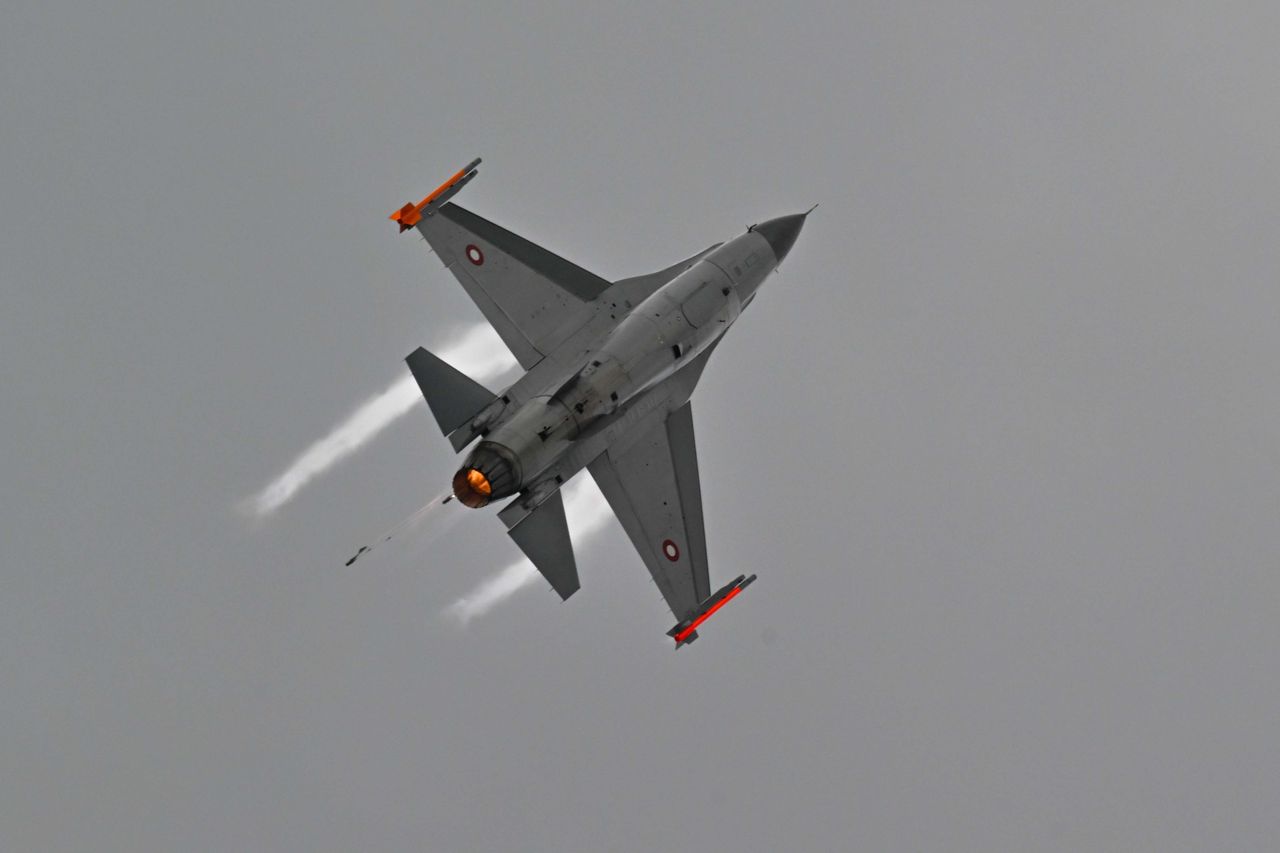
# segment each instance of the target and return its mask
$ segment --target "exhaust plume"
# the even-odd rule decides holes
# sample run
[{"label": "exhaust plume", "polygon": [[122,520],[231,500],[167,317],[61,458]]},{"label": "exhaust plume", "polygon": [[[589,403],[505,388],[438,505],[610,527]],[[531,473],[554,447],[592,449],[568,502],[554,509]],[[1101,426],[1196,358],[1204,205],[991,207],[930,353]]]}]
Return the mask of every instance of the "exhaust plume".
[{"label": "exhaust plume", "polygon": [[[423,400],[414,378],[406,373],[382,392],[364,402],[325,436],[312,444],[260,492],[246,501],[248,511],[260,518],[269,515],[289,501],[307,484],[368,443],[385,429]],[[438,353],[441,358],[481,382],[496,378],[516,365],[515,360],[487,322],[470,328],[451,345]]]},{"label": "exhaust plume", "polygon": [[[539,578],[539,572],[529,561],[521,559],[487,578],[466,594],[447,607],[444,611],[463,628]],[[610,508],[593,480],[588,476],[579,476],[564,489],[567,520],[575,547],[580,545],[600,530],[611,516]]]}]

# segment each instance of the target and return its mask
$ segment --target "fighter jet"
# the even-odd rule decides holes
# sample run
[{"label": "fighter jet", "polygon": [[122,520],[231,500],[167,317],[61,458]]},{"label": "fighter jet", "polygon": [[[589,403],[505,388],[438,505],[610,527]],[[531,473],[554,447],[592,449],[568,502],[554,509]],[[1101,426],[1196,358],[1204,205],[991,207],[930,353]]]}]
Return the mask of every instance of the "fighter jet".
[{"label": "fighter jet", "polygon": [[610,282],[450,201],[477,174],[478,158],[423,199],[390,214],[402,232],[415,227],[468,294],[526,372],[510,386],[496,394],[421,347],[405,358],[440,428],[457,453],[475,443],[451,482],[457,502],[476,509],[512,497],[498,515],[515,543],[564,600],[581,588],[560,488],[585,467],[591,473],[635,547],[678,622],[667,632],[678,648],[698,638],[697,627],[756,579],[741,575],[712,592],[690,398],[716,346],[795,244],[809,211],[771,219],[655,273]]}]

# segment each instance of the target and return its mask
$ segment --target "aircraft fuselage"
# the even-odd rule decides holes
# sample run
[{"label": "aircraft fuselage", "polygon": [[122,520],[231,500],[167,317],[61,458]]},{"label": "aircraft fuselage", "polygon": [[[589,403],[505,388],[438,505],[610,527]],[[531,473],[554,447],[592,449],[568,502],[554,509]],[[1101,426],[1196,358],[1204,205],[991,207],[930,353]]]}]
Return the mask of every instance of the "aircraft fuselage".
[{"label": "aircraft fuselage", "polygon": [[[453,480],[455,494],[463,504],[476,507],[531,488],[585,433],[631,405],[639,396],[691,362],[721,338],[781,259],[775,252],[776,239],[767,238],[763,230],[781,220],[772,220],[719,246],[633,307],[589,348],[585,358],[574,368],[560,374],[540,392],[510,410],[498,413]],[[786,241],[779,253],[784,256],[791,243]]]},{"label": "aircraft fuselage", "polygon": [[717,590],[712,586],[691,398],[719,341],[793,247],[810,211],[774,218],[657,271],[618,280],[608,280],[450,201],[459,188],[476,175],[477,159],[419,202],[407,204],[390,214],[402,230],[417,229],[526,372],[497,393],[420,346],[405,358],[440,430],[457,453],[476,442],[452,481],[457,502],[474,509],[514,495],[496,514],[512,540],[563,601],[581,588],[561,487],[586,470],[622,526],[677,621],[667,633],[679,648],[697,639],[700,626],[756,579],[745,572]]}]

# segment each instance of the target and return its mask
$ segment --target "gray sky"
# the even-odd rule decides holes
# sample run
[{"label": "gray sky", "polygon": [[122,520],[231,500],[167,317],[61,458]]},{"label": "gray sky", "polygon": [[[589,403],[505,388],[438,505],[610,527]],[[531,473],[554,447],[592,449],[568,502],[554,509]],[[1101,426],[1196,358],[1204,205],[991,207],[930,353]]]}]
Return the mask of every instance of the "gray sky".
[{"label": "gray sky", "polygon": [[[1280,154],[1280,16],[1274,3],[735,4],[549,4],[517,12],[476,5],[50,4],[18,1],[0,27],[0,374],[3,378],[0,619],[0,848],[81,850],[1139,850],[1274,849],[1280,834],[1280,389]],[[673,621],[615,521],[579,544],[583,590],[566,604],[537,583],[462,628],[445,608],[519,556],[490,512],[461,515],[434,541],[405,540],[346,570],[349,552],[444,489],[457,461],[421,405],[261,522],[236,509],[357,406],[395,381],[414,346],[445,347],[480,316],[435,258],[385,218],[478,154],[486,163],[461,202],[611,279],[656,270],[756,221],[821,203],[791,255],[717,353],[694,400],[714,581],[758,571],[761,581],[677,655],[663,634]]]}]

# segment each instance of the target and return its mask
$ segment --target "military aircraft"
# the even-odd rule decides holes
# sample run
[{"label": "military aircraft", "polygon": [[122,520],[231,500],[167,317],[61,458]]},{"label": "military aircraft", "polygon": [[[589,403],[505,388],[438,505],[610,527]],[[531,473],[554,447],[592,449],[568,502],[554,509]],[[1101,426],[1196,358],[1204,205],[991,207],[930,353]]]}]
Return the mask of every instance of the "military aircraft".
[{"label": "military aircraft", "polygon": [[417,204],[409,203],[389,216],[404,231],[415,227],[470,296],[526,372],[500,394],[491,391],[421,347],[405,358],[440,428],[457,453],[479,439],[451,481],[456,501],[475,509],[514,496],[498,514],[512,539],[564,600],[581,587],[559,488],[584,468],[589,470],[644,562],[678,622],[668,633],[678,648],[698,638],[697,627],[756,579],[741,575],[712,592],[690,397],[714,349],[768,276],[789,253],[810,211],[771,219],[655,273],[610,282],[449,201],[477,172],[477,158]]}]

